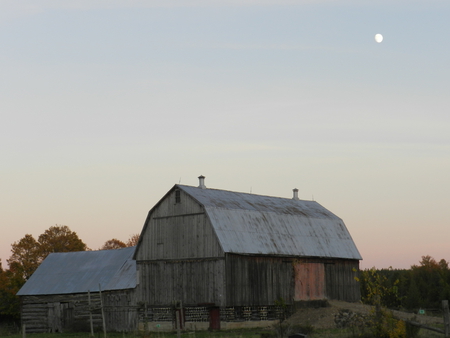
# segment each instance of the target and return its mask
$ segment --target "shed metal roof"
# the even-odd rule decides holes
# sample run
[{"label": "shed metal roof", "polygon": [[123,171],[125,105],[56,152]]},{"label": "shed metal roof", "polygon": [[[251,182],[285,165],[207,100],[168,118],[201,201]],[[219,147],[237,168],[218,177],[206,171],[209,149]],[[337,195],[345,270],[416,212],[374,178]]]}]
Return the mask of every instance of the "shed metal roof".
[{"label": "shed metal roof", "polygon": [[274,255],[355,259],[360,260],[362,258],[343,220],[316,202],[258,195],[213,189],[204,189],[196,187],[176,185],[203,205],[224,251],[228,253]]},{"label": "shed metal roof", "polygon": [[19,291],[17,295],[21,296],[28,295],[41,295],[83,293],[90,291],[93,292],[99,292],[99,283],[102,291],[128,289],[136,287],[136,263],[132,258],[136,247],[122,248],[124,249],[111,250],[53,253],[48,256]]}]

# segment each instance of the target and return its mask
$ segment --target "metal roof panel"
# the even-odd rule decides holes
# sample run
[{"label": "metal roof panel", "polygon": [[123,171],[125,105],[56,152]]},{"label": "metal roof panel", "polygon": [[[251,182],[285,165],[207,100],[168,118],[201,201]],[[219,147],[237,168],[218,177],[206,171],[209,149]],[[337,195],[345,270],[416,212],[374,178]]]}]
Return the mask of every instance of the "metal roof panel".
[{"label": "metal roof panel", "polygon": [[212,189],[204,189],[179,185],[178,187],[182,189],[204,206],[220,242],[225,252],[243,254],[278,255],[356,259],[360,260],[362,258],[343,221],[338,217],[315,201],[297,200]]},{"label": "metal roof panel", "polygon": [[31,295],[68,294],[72,293],[99,292],[99,283],[102,291],[134,288],[136,285],[136,263],[132,258],[135,247],[113,250],[89,251],[56,253],[50,254],[41,264],[17,294],[18,296]]}]

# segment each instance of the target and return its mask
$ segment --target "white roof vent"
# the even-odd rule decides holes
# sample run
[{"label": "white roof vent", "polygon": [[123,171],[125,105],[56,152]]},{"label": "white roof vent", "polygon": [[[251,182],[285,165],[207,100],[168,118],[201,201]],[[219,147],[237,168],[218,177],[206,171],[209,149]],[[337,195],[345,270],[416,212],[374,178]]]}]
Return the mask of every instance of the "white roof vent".
[{"label": "white roof vent", "polygon": [[295,188],[293,190],[293,198],[291,199],[295,200],[299,200],[298,194],[298,190],[299,189]]},{"label": "white roof vent", "polygon": [[198,177],[199,181],[199,188],[204,189],[206,189],[206,187],[204,183],[205,177],[202,175]]}]

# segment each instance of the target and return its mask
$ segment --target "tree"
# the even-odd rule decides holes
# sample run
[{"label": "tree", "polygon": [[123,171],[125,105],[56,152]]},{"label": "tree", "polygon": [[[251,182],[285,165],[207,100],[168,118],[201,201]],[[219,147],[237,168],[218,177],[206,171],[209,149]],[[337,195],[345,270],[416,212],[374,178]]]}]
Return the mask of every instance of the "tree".
[{"label": "tree", "polygon": [[12,254],[7,261],[10,267],[14,266],[15,270],[15,274],[20,275],[24,282],[30,277],[37,268],[41,261],[39,254],[39,245],[32,235],[26,234],[23,238],[18,241],[13,243],[11,250]]},{"label": "tree", "polygon": [[135,234],[130,236],[126,243],[123,242],[115,238],[106,241],[102,247],[98,250],[105,250],[120,249],[126,247],[136,246],[138,242],[139,238],[139,234]]},{"label": "tree", "polygon": [[56,252],[83,251],[87,249],[87,245],[80,240],[76,233],[72,231],[65,225],[57,225],[51,227],[39,236],[37,241],[32,235],[27,234],[21,239],[11,245],[11,250],[12,254],[7,261],[9,265],[9,269],[3,270],[0,263],[0,314],[15,317],[19,317],[20,301],[16,294],[27,280],[29,279],[42,261],[46,258],[49,253]]},{"label": "tree", "polygon": [[127,247],[136,246],[138,243],[140,236],[137,232],[136,234],[131,235],[126,244]]},{"label": "tree", "polygon": [[123,242],[115,238],[112,239],[108,240],[104,243],[104,245],[99,249],[101,250],[105,250],[120,249],[126,247],[127,245]]},{"label": "tree", "polygon": [[419,298],[421,302],[420,306],[426,308],[440,308],[442,299],[447,299],[450,294],[450,270],[448,264],[449,263],[442,258],[438,263],[433,257],[426,255],[428,256],[422,256],[422,260],[420,261],[420,265],[413,265],[411,268],[411,281],[415,283],[420,293]]},{"label": "tree", "polygon": [[39,247],[39,257],[41,261],[47,257],[49,253],[61,252],[87,251],[87,246],[78,236],[75,232],[71,231],[69,227],[65,225],[56,225],[51,227],[38,237]]},{"label": "tree", "polygon": [[6,316],[13,319],[18,319],[20,316],[20,301],[16,294],[24,283],[24,281],[20,274],[15,271],[17,264],[13,263],[10,269],[3,271],[0,266],[0,316]]}]

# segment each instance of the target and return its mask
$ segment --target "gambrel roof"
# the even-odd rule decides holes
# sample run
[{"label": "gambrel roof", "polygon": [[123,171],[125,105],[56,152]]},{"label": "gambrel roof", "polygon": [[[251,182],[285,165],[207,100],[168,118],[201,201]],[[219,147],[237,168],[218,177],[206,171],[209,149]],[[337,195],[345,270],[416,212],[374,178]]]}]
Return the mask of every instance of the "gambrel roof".
[{"label": "gambrel roof", "polygon": [[342,219],[338,217],[315,201],[309,201],[275,197],[182,185],[175,185],[174,189],[180,189],[189,195],[203,206],[216,234],[224,253],[231,253],[251,255],[273,255],[352,259],[360,260],[362,258],[353,240]]},{"label": "gambrel roof", "polygon": [[27,295],[41,295],[64,294],[98,292],[100,286],[102,291],[128,289],[136,287],[136,263],[132,258],[136,247],[128,247],[123,249],[111,250],[88,251],[57,253],[50,253],[16,295],[22,296]]}]

